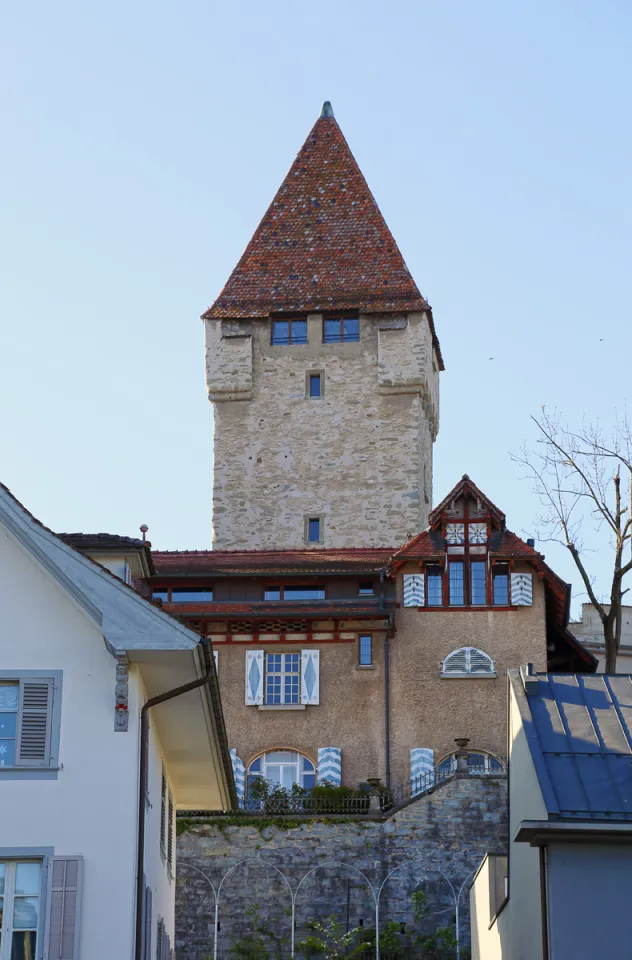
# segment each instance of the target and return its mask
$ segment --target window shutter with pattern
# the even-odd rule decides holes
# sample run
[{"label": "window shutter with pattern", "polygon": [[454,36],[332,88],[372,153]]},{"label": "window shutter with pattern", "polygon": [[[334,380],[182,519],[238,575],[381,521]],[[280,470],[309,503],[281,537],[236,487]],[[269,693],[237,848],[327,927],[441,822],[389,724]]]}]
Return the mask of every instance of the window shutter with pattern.
[{"label": "window shutter with pattern", "polygon": [[404,607],[415,607],[424,606],[425,602],[425,591],[424,574],[403,574],[403,583]]},{"label": "window shutter with pattern", "polygon": [[252,651],[246,651],[245,666],[245,701],[246,705],[256,705],[263,704],[264,676],[264,654],[263,650],[256,650]]},{"label": "window shutter with pattern", "polygon": [[20,687],[20,697],[16,765],[41,766],[50,765],[50,750],[52,707],[54,685],[51,679],[21,680]]},{"label": "window shutter with pattern", "polygon": [[511,573],[511,604],[516,606],[521,605],[532,605],[532,574],[528,573]]},{"label": "window shutter with pattern", "polygon": [[80,908],[81,888],[84,860],[80,857],[54,857],[52,863],[52,882],[47,957],[51,960],[79,960]]},{"label": "window shutter with pattern", "polygon": [[311,705],[315,705],[319,704],[319,664],[320,650],[301,650],[301,703]]}]

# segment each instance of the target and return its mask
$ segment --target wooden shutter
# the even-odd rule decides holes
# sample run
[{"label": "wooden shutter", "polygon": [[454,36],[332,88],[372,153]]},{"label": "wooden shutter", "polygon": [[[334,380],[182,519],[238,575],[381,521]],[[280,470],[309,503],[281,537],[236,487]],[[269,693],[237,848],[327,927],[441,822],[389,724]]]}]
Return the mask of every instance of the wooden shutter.
[{"label": "wooden shutter", "polygon": [[511,604],[516,606],[519,605],[532,605],[532,574],[528,573],[511,573]]},{"label": "wooden shutter", "polygon": [[319,664],[320,650],[301,650],[301,702],[304,704],[317,705],[319,702]]},{"label": "wooden shutter", "polygon": [[418,607],[425,605],[425,589],[424,574],[403,574],[404,607]]},{"label": "wooden shutter", "polygon": [[239,801],[243,802],[245,794],[245,767],[243,761],[237,756],[236,747],[229,750],[231,759],[237,796]]},{"label": "wooden shutter", "polygon": [[490,674],[494,672],[494,663],[488,655],[482,651],[475,648],[469,648],[469,669],[470,673],[485,673]]},{"label": "wooden shutter", "polygon": [[448,674],[454,673],[463,674],[468,673],[469,663],[468,648],[461,648],[449,654],[444,660],[443,665],[442,672]]},{"label": "wooden shutter", "polygon": [[165,940],[164,922],[162,918],[158,918],[157,928],[156,960],[164,960]]},{"label": "wooden shutter", "polygon": [[54,685],[52,679],[35,679],[20,681],[20,705],[19,703],[16,765],[41,766],[50,766],[50,749],[53,693]]},{"label": "wooden shutter", "polygon": [[167,841],[167,863],[173,872],[174,866],[174,806],[172,793],[169,790],[168,799],[168,806]]},{"label": "wooden shutter", "polygon": [[52,864],[52,883],[47,957],[51,960],[79,960],[80,908],[81,886],[83,871],[83,859],[79,857],[54,857]]},{"label": "wooden shutter", "polygon": [[318,748],[318,784],[326,782],[341,786],[341,749],[334,747],[325,747],[323,748]]},{"label": "wooden shutter", "polygon": [[165,853],[166,827],[167,803],[167,782],[163,766],[161,788],[161,814],[160,837],[161,852]]},{"label": "wooden shutter", "polygon": [[264,678],[264,654],[263,650],[246,651],[245,666],[245,701],[246,705],[256,705],[263,704]]},{"label": "wooden shutter", "polygon": [[410,750],[410,767],[411,789],[411,796],[417,795],[434,784],[434,753],[432,749],[428,748],[414,748]]}]

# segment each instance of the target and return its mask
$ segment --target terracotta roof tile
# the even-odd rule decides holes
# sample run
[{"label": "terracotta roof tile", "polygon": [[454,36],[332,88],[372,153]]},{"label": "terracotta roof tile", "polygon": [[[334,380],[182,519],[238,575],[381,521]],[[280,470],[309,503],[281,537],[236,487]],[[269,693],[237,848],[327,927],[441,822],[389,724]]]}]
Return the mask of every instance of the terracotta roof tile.
[{"label": "terracotta roof tile", "polygon": [[440,352],[429,305],[420,293],[369,188],[329,107],[324,108],[246,249],[217,300],[204,314],[203,318],[243,318],[266,317],[271,313],[354,310],[365,313],[427,311],[439,358]]}]

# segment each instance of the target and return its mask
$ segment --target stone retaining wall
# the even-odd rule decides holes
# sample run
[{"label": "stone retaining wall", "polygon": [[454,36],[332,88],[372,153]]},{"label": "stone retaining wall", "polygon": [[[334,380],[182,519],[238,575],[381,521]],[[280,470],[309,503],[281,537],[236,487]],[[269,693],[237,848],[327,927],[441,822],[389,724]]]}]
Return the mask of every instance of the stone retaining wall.
[{"label": "stone retaining wall", "polygon": [[[203,872],[217,887],[228,870],[246,857],[258,858],[236,867],[222,882],[218,958],[231,958],[231,943],[252,929],[254,911],[273,933],[269,957],[289,958],[290,915],[291,899],[287,885],[273,867],[283,871],[294,891],[307,872],[334,859],[348,865],[323,866],[302,883],[296,902],[297,943],[310,932],[310,921],[335,916],[344,927],[375,926],[374,900],[360,870],[376,889],[389,872],[411,860],[417,862],[400,870],[386,883],[380,902],[381,926],[390,919],[411,925],[411,894],[421,888],[427,896],[427,914],[438,911],[434,926],[448,925],[454,921],[454,902],[447,884],[436,871],[438,867],[457,887],[477,868],[486,851],[505,852],[507,848],[507,795],[505,777],[453,778],[383,821],[324,818],[320,820],[252,820],[242,825],[230,817],[180,823],[182,831],[177,843],[177,918],[176,953],[178,960],[210,960],[213,954],[214,897]],[[462,945],[469,946],[468,897],[462,896]]]}]

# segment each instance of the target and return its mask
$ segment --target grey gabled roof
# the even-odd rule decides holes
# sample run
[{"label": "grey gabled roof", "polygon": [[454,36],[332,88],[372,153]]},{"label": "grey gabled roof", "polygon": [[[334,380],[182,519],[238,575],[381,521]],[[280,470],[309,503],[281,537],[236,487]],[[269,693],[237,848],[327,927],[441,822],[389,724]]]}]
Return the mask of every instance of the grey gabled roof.
[{"label": "grey gabled roof", "polygon": [[549,818],[578,820],[632,821],[632,677],[628,675],[593,675],[540,674],[528,677],[525,684],[517,672],[512,671],[511,681],[521,705],[523,724]]}]

